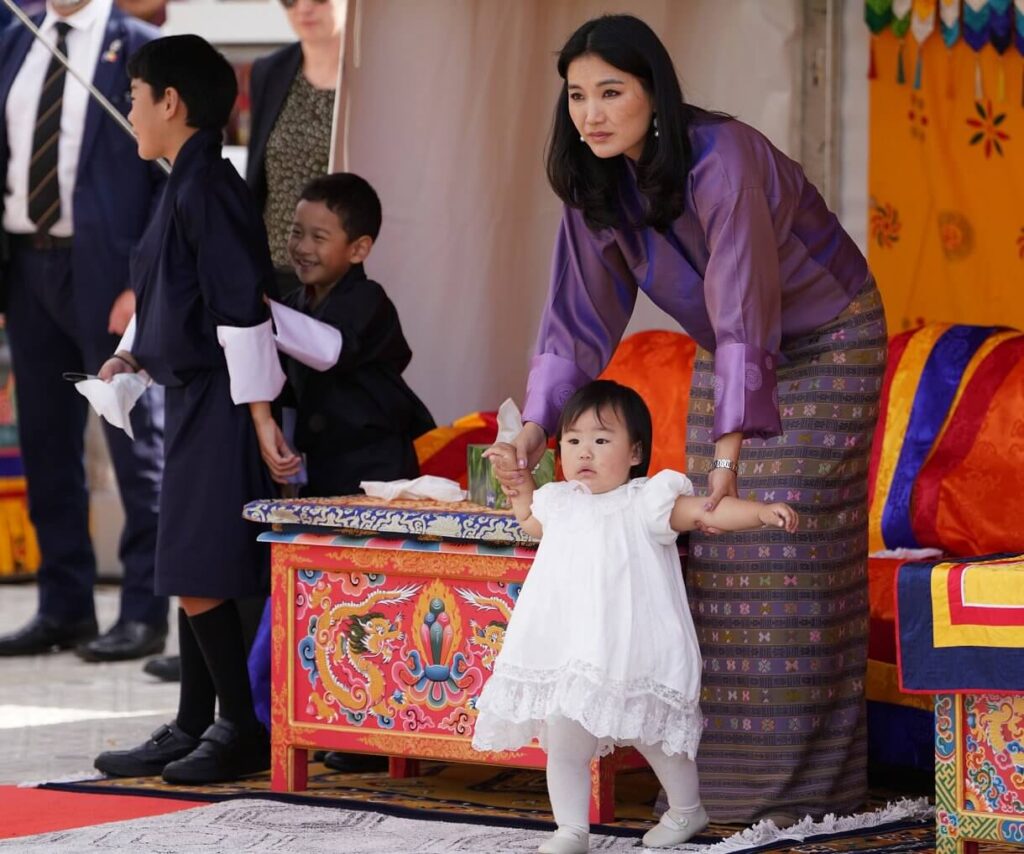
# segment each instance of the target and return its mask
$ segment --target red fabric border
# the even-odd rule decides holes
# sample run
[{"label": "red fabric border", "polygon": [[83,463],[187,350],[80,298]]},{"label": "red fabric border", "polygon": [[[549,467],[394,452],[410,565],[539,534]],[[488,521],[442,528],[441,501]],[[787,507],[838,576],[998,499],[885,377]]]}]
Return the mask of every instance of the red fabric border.
[{"label": "red fabric border", "polygon": [[987,607],[967,605],[963,602],[962,591],[962,579],[964,572],[971,563],[961,563],[951,567],[947,580],[947,592],[949,599],[951,625],[1024,626],[1024,608],[1016,607]]},{"label": "red fabric border", "polygon": [[[915,480],[912,523],[914,532],[922,546],[940,547],[941,540],[937,525],[941,489],[944,478],[961,463],[972,445],[988,413],[991,401],[1011,370],[1024,358],[1024,335],[1004,342],[995,347],[976,370],[965,389],[944,433]],[[874,469],[872,468],[870,488],[874,488]],[[873,447],[872,467],[876,464]]]}]

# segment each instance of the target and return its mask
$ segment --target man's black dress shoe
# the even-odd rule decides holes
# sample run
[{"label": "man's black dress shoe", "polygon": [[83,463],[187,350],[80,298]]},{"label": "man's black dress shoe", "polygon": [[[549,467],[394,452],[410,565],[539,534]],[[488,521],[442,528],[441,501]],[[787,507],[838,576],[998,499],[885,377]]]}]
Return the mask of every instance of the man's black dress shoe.
[{"label": "man's black dress shoe", "polygon": [[163,770],[162,777],[165,782],[173,784],[197,785],[232,781],[246,775],[268,770],[270,766],[270,746],[268,734],[262,727],[256,726],[250,731],[243,732],[234,723],[223,718],[219,718],[202,734],[200,743],[188,756],[168,764]]},{"label": "man's black dress shoe", "polygon": [[120,777],[138,777],[159,775],[167,764],[186,756],[194,750],[199,743],[198,739],[182,731],[174,721],[155,730],[146,742],[132,749],[102,752],[94,761],[94,766],[107,775]]},{"label": "man's black dress shoe", "polygon": [[37,614],[29,623],[17,631],[0,637],[0,656],[30,655],[50,652],[55,649],[67,649],[95,637],[98,631],[95,617],[73,620],[69,620]]},{"label": "man's black dress shoe", "polygon": [[180,682],[181,678],[181,665],[180,656],[160,656],[151,659],[145,663],[143,670],[146,674],[154,676],[162,681],[171,682]]},{"label": "man's black dress shoe", "polygon": [[136,621],[119,621],[106,633],[77,647],[75,651],[82,660],[93,662],[131,660],[162,652],[166,644],[167,632],[167,625],[157,625]]},{"label": "man's black dress shoe", "polygon": [[346,773],[373,773],[387,771],[389,766],[388,757],[370,754],[361,754],[330,751],[325,754],[322,760],[325,766],[336,771]]}]

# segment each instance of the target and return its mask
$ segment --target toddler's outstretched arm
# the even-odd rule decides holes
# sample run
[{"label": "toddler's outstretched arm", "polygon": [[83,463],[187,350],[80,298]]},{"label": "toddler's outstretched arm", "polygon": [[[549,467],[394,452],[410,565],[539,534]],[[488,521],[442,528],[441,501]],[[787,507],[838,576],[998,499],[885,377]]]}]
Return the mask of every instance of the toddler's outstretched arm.
[{"label": "toddler's outstretched arm", "polygon": [[[532,537],[539,539],[542,535],[542,525],[532,514],[531,507],[536,486],[532,474],[526,474],[523,478],[521,483],[516,486],[514,493],[508,496],[517,520],[521,528]],[[485,450],[483,456],[488,459],[492,454],[493,448]]]},{"label": "toddler's outstretched arm", "polygon": [[694,496],[680,496],[676,501],[670,519],[672,529],[681,532],[694,530],[698,523],[724,531],[740,531],[768,527],[781,528],[792,534],[798,527],[798,514],[789,505],[780,502],[768,504],[725,496],[713,511],[704,510],[706,498]]}]

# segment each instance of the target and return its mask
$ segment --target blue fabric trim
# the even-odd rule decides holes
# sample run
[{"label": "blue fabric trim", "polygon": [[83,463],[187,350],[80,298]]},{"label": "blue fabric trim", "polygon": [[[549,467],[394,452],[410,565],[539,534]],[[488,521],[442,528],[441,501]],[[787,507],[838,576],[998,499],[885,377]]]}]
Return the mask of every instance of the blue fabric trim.
[{"label": "blue fabric trim", "polygon": [[[964,646],[936,648],[933,644],[934,617],[932,608],[931,581],[932,568],[947,560],[907,563],[899,568],[897,578],[897,603],[899,642],[898,664],[904,690],[940,693],[968,693],[996,691],[1020,692],[1024,683],[1024,648]],[[1013,556],[1013,552],[958,559],[975,563]]]},{"label": "blue fabric trim", "polygon": [[946,418],[971,358],[997,328],[958,325],[950,328],[939,338],[928,357],[920,378],[882,518],[882,536],[887,547],[921,548],[913,530],[911,506],[915,481],[930,452]]}]

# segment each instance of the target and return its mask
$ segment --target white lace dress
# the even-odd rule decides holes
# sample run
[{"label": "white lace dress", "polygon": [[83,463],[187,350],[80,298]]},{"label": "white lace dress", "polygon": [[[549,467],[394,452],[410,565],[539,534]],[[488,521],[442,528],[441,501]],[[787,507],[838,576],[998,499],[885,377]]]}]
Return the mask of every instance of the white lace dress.
[{"label": "white lace dress", "polygon": [[668,519],[677,496],[694,494],[690,480],[675,471],[663,471],[652,478],[638,478],[611,492],[594,495],[579,481],[550,483],[535,492],[532,510],[544,528],[541,545],[516,604],[493,673],[479,697],[473,747],[482,750],[513,750],[537,738],[545,746],[545,721],[556,714],[575,720],[599,740],[599,756],[624,743],[661,744],[665,752],[695,758],[703,726],[699,703],[701,657],[685,593],[674,533]]}]

